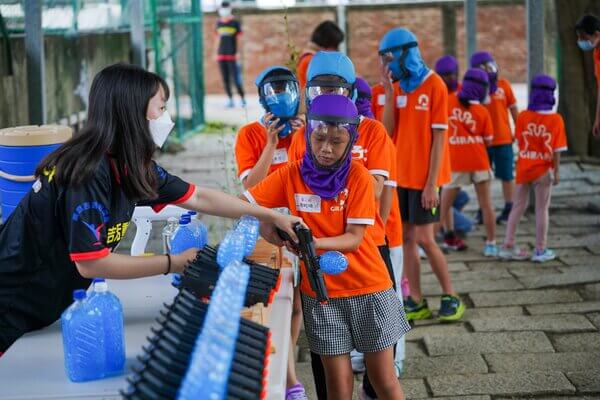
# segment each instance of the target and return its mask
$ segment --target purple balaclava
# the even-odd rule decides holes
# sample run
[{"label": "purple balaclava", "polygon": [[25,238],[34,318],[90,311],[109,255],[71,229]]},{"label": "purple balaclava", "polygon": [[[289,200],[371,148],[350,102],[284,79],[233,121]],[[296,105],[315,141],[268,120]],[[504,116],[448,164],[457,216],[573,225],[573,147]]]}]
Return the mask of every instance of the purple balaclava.
[{"label": "purple balaclava", "polygon": [[[351,150],[358,136],[357,131],[357,126],[359,122],[359,115],[355,104],[348,97],[332,94],[325,94],[317,97],[312,101],[307,116],[307,122],[305,130],[306,150],[301,163],[300,170],[303,180],[314,193],[325,199],[333,199],[346,187],[352,159]],[[350,140],[347,148],[341,159],[334,166],[327,167],[319,164],[313,154],[310,138],[314,128],[318,123],[324,123],[336,125],[343,125],[347,128],[350,135]]]},{"label": "purple balaclava", "polygon": [[475,52],[471,57],[470,63],[472,68],[481,68],[485,64],[490,64],[493,70],[492,72],[487,71],[489,81],[490,85],[489,92],[490,94],[494,94],[498,88],[497,83],[498,79],[498,75],[497,66],[492,56],[489,52],[483,51]]},{"label": "purple balaclava", "polygon": [[458,94],[459,99],[466,101],[482,101],[487,97],[489,82],[487,73],[481,69],[477,68],[472,68],[467,70],[464,76],[462,86],[460,91]]},{"label": "purple balaclava", "polygon": [[355,82],[355,86],[357,90],[357,98],[355,102],[356,107],[358,111],[359,115],[369,118],[374,118],[374,116],[371,107],[371,97],[372,93],[369,85],[363,78],[357,77]]},{"label": "purple balaclava", "polygon": [[[435,64],[435,69],[436,73],[442,76],[456,74],[458,77],[458,63],[455,57],[450,55],[446,55],[438,59]],[[449,92],[456,92],[458,85],[458,78],[443,77],[444,80],[448,88]]]},{"label": "purple balaclava", "polygon": [[557,86],[556,82],[552,77],[541,74],[533,78],[530,89],[528,109],[534,111],[543,111],[552,110],[553,107],[556,101],[554,94],[554,92]]}]

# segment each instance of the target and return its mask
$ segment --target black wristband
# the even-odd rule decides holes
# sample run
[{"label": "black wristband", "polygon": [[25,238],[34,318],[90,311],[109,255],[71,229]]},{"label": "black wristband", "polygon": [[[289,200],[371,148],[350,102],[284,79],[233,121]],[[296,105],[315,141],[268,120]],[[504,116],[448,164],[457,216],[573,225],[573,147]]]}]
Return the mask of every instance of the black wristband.
[{"label": "black wristband", "polygon": [[168,266],[167,271],[162,275],[166,275],[170,273],[171,271],[171,257],[169,253],[167,253],[165,254],[168,260]]}]

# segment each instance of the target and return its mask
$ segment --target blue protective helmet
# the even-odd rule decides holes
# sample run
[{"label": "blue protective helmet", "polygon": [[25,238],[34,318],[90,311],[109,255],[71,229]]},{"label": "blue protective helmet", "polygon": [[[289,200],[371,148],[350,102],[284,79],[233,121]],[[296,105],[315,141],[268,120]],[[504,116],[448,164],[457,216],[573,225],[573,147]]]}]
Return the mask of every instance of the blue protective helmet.
[{"label": "blue protective helmet", "polygon": [[255,81],[259,94],[259,100],[265,111],[270,112],[280,119],[279,126],[284,125],[286,126],[279,134],[279,138],[284,138],[290,135],[292,131],[290,120],[296,116],[299,108],[299,87],[297,79],[288,68],[281,66],[274,66],[263,70],[257,77]]},{"label": "blue protective helmet", "polygon": [[[357,96],[357,92],[355,87],[356,77],[355,69],[353,64],[349,57],[340,52],[334,51],[319,51],[313,57],[308,67],[307,74],[306,100],[308,106],[310,105],[311,97],[315,97],[310,95],[311,88],[318,87],[339,87],[348,90],[351,98],[354,102]],[[343,85],[338,84],[332,85],[331,82],[324,81],[320,81],[319,76],[332,75],[342,78],[345,82]]]}]

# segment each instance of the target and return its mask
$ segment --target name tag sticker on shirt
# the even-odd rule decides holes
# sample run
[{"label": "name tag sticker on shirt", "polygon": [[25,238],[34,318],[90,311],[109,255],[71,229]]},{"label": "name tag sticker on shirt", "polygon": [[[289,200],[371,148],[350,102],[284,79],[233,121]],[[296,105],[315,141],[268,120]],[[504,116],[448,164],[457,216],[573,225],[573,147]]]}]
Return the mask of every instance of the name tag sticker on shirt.
[{"label": "name tag sticker on shirt", "polygon": [[385,105],[386,99],[385,94],[379,94],[377,98],[377,104],[381,106]]},{"label": "name tag sticker on shirt", "polygon": [[297,193],[293,196],[295,197],[296,209],[299,211],[313,213],[321,213],[321,200],[320,196],[316,195],[306,194],[299,194]]},{"label": "name tag sticker on shirt", "polygon": [[405,95],[398,95],[396,99],[396,104],[397,108],[405,108],[407,104],[407,96]]},{"label": "name tag sticker on shirt", "polygon": [[283,148],[279,149],[275,149],[272,160],[272,164],[279,164],[286,163],[288,160],[288,156],[287,149]]}]

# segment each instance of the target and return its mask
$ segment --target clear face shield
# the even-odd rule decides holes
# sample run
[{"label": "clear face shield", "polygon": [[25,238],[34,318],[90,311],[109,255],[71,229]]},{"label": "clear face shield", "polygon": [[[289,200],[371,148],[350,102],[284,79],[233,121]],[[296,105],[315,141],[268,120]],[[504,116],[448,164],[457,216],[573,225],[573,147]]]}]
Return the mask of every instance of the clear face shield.
[{"label": "clear face shield", "polygon": [[309,114],[307,122],[307,131],[309,134],[308,146],[313,158],[321,167],[335,169],[345,158],[351,149],[355,139],[358,119],[349,119],[341,118],[337,120],[324,120]]},{"label": "clear face shield", "polygon": [[315,98],[321,95],[328,94],[341,95],[346,97],[350,97],[352,90],[352,85],[338,81],[334,81],[315,79],[307,84],[307,99],[310,103]]},{"label": "clear face shield", "polygon": [[292,118],[296,116],[300,98],[300,94],[298,82],[291,76],[289,80],[282,76],[277,76],[267,80],[262,85],[259,93],[262,98],[264,103],[269,111],[279,118]]},{"label": "clear face shield", "polygon": [[387,66],[391,72],[395,81],[404,79],[410,76],[410,72],[406,66],[406,59],[409,53],[409,49],[418,46],[417,42],[410,42],[403,45],[389,48],[379,52],[381,64]]},{"label": "clear face shield", "polygon": [[498,68],[496,62],[494,61],[487,61],[479,66],[480,68],[484,70],[488,73],[496,73],[498,72]]}]

